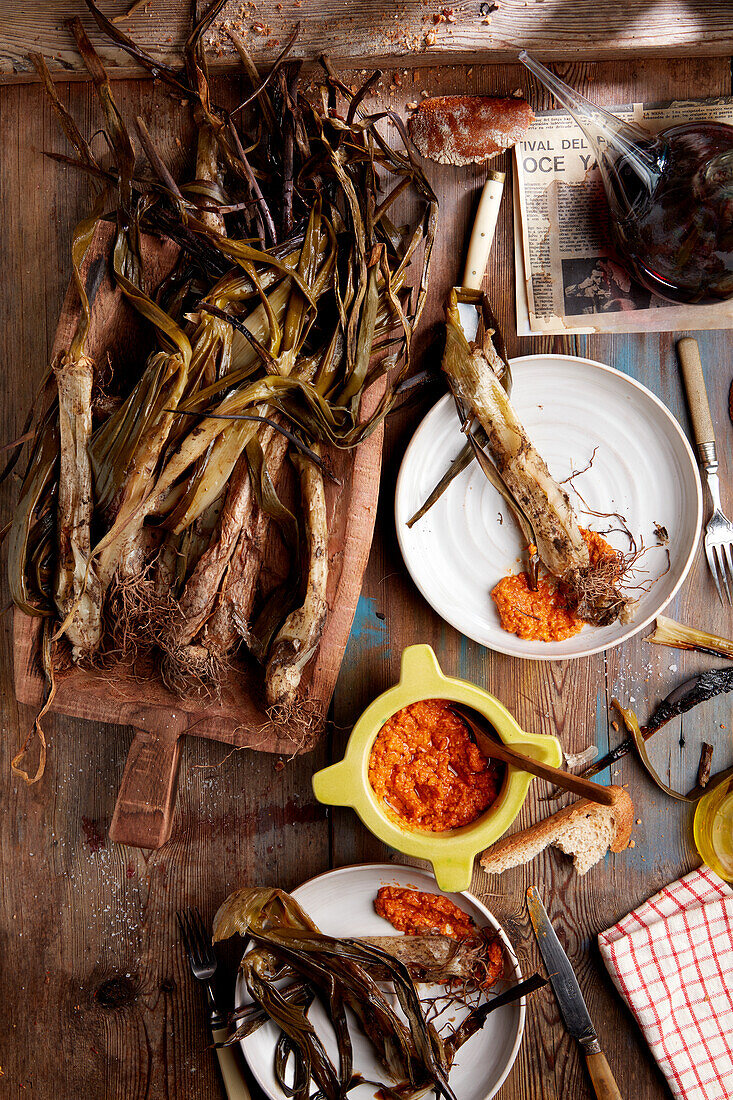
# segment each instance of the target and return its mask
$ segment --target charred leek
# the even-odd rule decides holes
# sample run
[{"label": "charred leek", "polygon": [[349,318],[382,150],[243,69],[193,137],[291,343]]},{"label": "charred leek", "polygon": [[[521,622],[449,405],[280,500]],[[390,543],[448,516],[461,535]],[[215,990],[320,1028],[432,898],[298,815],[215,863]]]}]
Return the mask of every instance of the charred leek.
[{"label": "charred leek", "polygon": [[[503,362],[492,341],[493,330],[485,324],[477,342],[469,343],[461,326],[458,294],[454,289],[450,294],[446,317],[446,340],[443,367],[454,395],[465,430],[470,431],[470,423],[474,418],[480,425],[487,441],[482,448],[471,435],[472,445],[483,470],[511,504],[526,539],[531,540],[543,565],[557,579],[574,611],[587,621],[603,626],[629,614],[629,602],[619,592],[615,576],[592,563],[567,492],[552,476],[516,414],[502,380]],[[489,457],[494,467],[493,474],[488,464]]]},{"label": "charred leek", "polygon": [[[324,936],[291,896],[274,888],[240,889],[226,899],[214,918],[213,942],[238,934],[252,938],[252,948],[242,957],[241,972],[253,1006],[235,1015],[235,1038],[250,1034],[267,1018],[283,1032],[275,1054],[275,1074],[286,1094],[305,1100],[311,1093],[311,1080],[327,1100],[341,1100],[353,1083],[352,1046],[345,1009],[349,1008],[374,1047],[390,1083],[376,1082],[387,1096],[411,1100],[434,1088],[437,1097],[455,1098],[447,1077],[457,1048],[481,1026],[493,1006],[516,998],[545,983],[535,978],[470,1011],[453,1034],[444,1039],[428,1021],[407,965],[370,942]],[[314,998],[318,998],[336,1034],[339,1057],[337,1067],[331,1061],[306,1013]],[[382,983],[388,982],[401,1010],[398,1014]],[[294,1068],[294,1082],[286,1073],[289,1061]]]},{"label": "charred leek", "polygon": [[[219,0],[187,38],[185,70],[174,70],[149,57],[87,0],[92,15],[102,32],[167,84],[193,113],[197,159],[194,180],[176,181],[141,117],[135,123],[148,162],[142,170],[102,62],[77,19],[72,28],[102,109],[110,161],[98,161],[57,95],[41,58],[34,59],[74,155],[64,161],[89,174],[99,194],[91,218],[77,230],[72,261],[82,307],[78,339],[51,371],[9,540],[10,588],[22,610],[56,620],[80,661],[135,653],[164,671],[178,690],[214,690],[245,647],[261,663],[262,695],[285,717],[308,712],[309,676],[327,615],[329,516],[324,478],[332,448],[348,453],[378,427],[397,400],[410,365],[410,345],[425,302],[438,203],[398,127],[398,149],[379,131],[383,115],[369,115],[362,106],[368,86],[354,93],[334,76],[327,62],[323,103],[310,102],[298,89],[298,66],[285,60],[292,40],[264,79],[238,44],[250,90],[240,108],[231,113],[213,101],[201,40]],[[128,350],[113,339],[110,363],[94,363],[84,346],[91,315],[82,265],[101,214],[117,219],[107,274],[144,323],[145,343]],[[144,232],[177,244],[180,256],[160,286],[148,268]],[[381,379],[384,393],[368,416],[363,414],[363,393]]]},{"label": "charred leek", "polygon": [[679,623],[665,616],[659,615],[656,619],[654,632],[646,638],[646,641],[682,649],[693,650],[733,659],[733,640],[714,635]]}]

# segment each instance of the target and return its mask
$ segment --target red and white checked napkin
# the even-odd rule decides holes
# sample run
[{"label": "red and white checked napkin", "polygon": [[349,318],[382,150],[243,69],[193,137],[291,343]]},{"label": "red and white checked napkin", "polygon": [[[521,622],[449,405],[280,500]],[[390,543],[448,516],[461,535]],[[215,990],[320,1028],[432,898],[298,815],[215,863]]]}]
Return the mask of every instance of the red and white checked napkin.
[{"label": "red and white checked napkin", "polygon": [[705,865],[671,884],[598,937],[600,950],[613,981],[634,1015],[677,1100],[731,1100],[733,1096],[733,889]]}]

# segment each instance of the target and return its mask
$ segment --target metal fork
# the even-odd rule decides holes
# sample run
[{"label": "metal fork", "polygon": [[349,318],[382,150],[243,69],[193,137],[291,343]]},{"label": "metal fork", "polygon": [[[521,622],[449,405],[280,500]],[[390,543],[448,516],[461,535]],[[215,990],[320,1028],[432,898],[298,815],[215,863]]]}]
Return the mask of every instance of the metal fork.
[{"label": "metal fork", "polygon": [[708,488],[713,506],[713,513],[706,527],[704,542],[705,553],[719,598],[724,604],[723,593],[724,588],[729,604],[732,603],[733,577],[733,525],[722,511],[715,437],[704,380],[698,344],[694,338],[684,337],[677,345],[697,449],[699,462],[706,475]]},{"label": "metal fork", "polygon": [[[176,913],[192,972],[195,978],[203,983],[206,991],[209,1014],[209,1023],[215,1044],[224,1042],[229,1034],[225,1015],[217,1008],[212,982],[217,966],[217,959],[198,908],[190,908]],[[216,1051],[226,1094],[229,1100],[251,1100],[250,1093],[232,1048],[216,1046]]]}]

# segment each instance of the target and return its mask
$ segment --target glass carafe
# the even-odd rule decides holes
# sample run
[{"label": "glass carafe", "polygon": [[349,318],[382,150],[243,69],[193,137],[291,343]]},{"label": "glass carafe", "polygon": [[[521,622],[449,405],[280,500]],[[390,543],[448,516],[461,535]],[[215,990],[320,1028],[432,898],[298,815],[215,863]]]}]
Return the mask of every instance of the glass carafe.
[{"label": "glass carafe", "polygon": [[733,297],[733,127],[723,123],[696,121],[677,125],[654,134],[634,124],[629,124],[587,100],[523,51],[519,58],[570,113],[585,133],[596,159],[609,204],[616,247],[621,261],[635,278],[655,294],[678,303],[718,303]]}]

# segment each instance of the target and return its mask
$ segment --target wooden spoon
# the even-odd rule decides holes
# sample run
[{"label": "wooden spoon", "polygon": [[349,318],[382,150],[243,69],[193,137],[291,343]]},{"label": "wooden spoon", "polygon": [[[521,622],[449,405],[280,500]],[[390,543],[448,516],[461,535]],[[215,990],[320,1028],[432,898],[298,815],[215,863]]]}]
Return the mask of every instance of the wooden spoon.
[{"label": "wooden spoon", "polygon": [[480,750],[488,757],[498,760],[550,782],[559,787],[606,806],[614,805],[614,795],[609,789],[599,784],[529,757],[506,745],[502,741],[491,736],[487,727],[476,722],[463,707],[454,704],[450,707],[451,711],[463,720],[469,728]]}]

